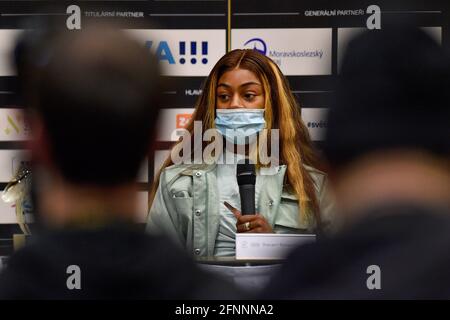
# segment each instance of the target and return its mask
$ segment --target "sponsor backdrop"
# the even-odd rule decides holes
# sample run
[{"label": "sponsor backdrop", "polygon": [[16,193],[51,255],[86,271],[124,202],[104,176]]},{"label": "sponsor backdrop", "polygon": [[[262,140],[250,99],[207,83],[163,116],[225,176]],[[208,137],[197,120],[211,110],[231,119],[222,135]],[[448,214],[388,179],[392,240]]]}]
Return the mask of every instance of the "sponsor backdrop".
[{"label": "sponsor backdrop", "polygon": [[[0,189],[4,188],[22,161],[27,161],[29,156],[25,149],[25,142],[29,136],[29,129],[21,112],[22,104],[15,94],[16,80],[15,72],[10,56],[17,36],[23,29],[39,27],[39,21],[46,18],[52,18],[64,28],[75,30],[83,27],[83,23],[90,20],[114,21],[159,57],[170,86],[164,94],[164,108],[159,122],[157,151],[154,157],[145,161],[138,179],[142,193],[142,222],[145,221],[147,210],[147,191],[155,173],[169,153],[168,150],[176,139],[176,130],[183,128],[192,114],[195,101],[201,93],[201,83],[219,58],[228,51],[237,48],[250,48],[260,51],[275,61],[289,80],[292,90],[301,104],[303,119],[319,148],[327,125],[325,116],[331,101],[333,92],[332,79],[338,74],[340,61],[350,38],[365,29],[378,29],[391,21],[409,20],[426,30],[446,47],[449,43],[450,3],[446,0],[415,1],[363,0],[358,1],[284,0],[164,0],[104,1],[7,1],[0,0]],[[0,201],[0,255],[10,254],[12,233],[19,233],[13,206]]]}]

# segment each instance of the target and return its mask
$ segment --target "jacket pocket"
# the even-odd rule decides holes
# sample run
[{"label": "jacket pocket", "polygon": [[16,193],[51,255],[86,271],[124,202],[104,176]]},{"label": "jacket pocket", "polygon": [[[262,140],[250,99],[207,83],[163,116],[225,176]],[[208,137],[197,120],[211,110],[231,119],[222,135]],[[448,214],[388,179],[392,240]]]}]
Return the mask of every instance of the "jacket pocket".
[{"label": "jacket pocket", "polygon": [[177,211],[180,216],[189,216],[192,214],[193,210],[193,199],[189,193],[188,191],[182,190],[176,190],[178,191],[172,193],[172,200],[174,203]]},{"label": "jacket pocket", "polygon": [[298,200],[296,196],[291,194],[283,193],[281,196],[277,214],[274,223],[274,231],[277,233],[307,233],[310,228],[309,224],[307,219],[301,218],[299,214],[299,209]]},{"label": "jacket pocket", "polygon": [[188,191],[184,190],[180,190],[172,192],[172,198],[176,199],[185,198],[192,198]]}]

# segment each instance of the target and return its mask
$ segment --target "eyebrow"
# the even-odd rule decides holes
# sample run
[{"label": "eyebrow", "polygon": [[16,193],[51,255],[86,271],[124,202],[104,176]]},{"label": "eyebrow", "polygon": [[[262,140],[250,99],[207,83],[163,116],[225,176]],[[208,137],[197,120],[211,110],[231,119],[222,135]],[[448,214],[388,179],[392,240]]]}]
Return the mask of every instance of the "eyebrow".
[{"label": "eyebrow", "polygon": [[[247,82],[239,86],[242,87],[252,85],[257,85],[261,86],[261,84],[257,82],[251,81],[249,82]],[[230,85],[226,83],[219,83],[217,86],[217,88],[222,86],[224,87],[231,88],[231,85]]]}]

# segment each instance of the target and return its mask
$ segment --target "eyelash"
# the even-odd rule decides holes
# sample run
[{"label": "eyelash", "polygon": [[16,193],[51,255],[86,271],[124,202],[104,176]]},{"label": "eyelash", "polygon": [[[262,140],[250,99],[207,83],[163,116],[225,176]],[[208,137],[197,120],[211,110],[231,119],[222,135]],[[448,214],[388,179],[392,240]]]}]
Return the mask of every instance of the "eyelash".
[{"label": "eyelash", "polygon": [[229,96],[225,94],[220,94],[218,95],[219,99],[224,100],[229,99]]},{"label": "eyelash", "polygon": [[[256,96],[256,94],[252,93],[247,93],[243,95],[246,100],[253,100]],[[218,97],[220,100],[227,100],[229,99],[229,95],[225,94],[219,94]]]}]

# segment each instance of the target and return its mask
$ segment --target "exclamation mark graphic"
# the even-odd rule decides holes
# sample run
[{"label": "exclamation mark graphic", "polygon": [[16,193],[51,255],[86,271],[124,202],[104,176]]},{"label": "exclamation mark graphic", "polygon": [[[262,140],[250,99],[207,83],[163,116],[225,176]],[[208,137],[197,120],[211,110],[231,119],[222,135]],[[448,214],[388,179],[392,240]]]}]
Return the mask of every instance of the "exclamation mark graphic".
[{"label": "exclamation mark graphic", "polygon": [[[193,41],[193,42],[189,43],[191,44],[191,55],[194,56],[198,53],[197,52],[197,43]],[[194,57],[191,59],[191,63],[193,64],[196,64],[197,61],[195,57]]]},{"label": "exclamation mark graphic", "polygon": [[[184,56],[186,54],[185,43],[184,41],[180,41],[179,44],[179,50],[180,56]],[[187,61],[183,58],[185,57],[181,57],[179,61],[182,65],[183,64]]]},{"label": "exclamation mark graphic", "polygon": [[[208,42],[204,41],[202,43],[202,55],[205,56],[207,56],[208,52]],[[208,63],[208,59],[205,57],[202,60],[203,65]]]}]

